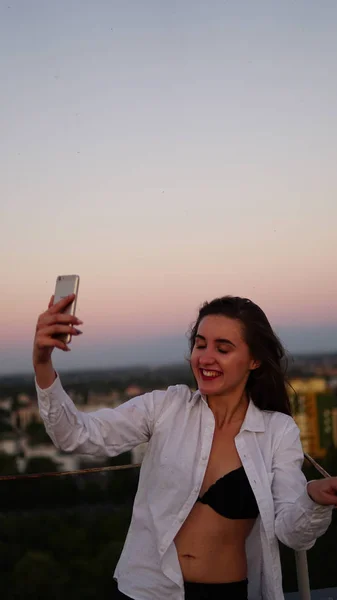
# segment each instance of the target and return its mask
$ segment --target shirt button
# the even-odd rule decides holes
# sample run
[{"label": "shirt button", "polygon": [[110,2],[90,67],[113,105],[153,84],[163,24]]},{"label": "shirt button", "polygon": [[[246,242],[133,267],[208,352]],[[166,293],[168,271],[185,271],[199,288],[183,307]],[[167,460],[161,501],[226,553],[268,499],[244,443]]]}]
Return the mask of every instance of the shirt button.
[{"label": "shirt button", "polygon": [[203,462],[204,461],[206,461],[208,457],[205,455],[202,457]]}]

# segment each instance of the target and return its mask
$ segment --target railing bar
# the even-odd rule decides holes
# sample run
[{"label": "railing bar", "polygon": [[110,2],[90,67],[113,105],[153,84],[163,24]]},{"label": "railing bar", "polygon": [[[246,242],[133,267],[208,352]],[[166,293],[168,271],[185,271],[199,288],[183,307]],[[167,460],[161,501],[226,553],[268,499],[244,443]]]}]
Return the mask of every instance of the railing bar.
[{"label": "railing bar", "polygon": [[122,470],[134,468],[138,468],[142,465],[138,463],[136,464],[131,464],[119,465],[104,467],[99,467],[76,470],[72,471],[58,472],[48,472],[28,474],[18,475],[5,475],[0,476],[0,481],[9,480],[37,479],[49,477],[58,477],[63,476],[83,474],[105,472]]},{"label": "railing bar", "polygon": [[304,452],[304,456],[321,475],[326,478],[331,478],[331,475],[308,454]]}]

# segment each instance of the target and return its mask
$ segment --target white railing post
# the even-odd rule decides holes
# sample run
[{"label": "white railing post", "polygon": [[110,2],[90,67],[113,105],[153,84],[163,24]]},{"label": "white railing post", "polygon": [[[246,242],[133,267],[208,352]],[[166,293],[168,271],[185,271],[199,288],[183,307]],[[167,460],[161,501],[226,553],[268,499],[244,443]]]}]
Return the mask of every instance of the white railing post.
[{"label": "white railing post", "polygon": [[[307,555],[306,551],[302,550],[303,551],[295,551],[296,568],[299,596],[300,600],[311,600],[311,596],[309,574],[307,559]],[[323,477],[327,478],[331,477],[311,456],[304,452],[305,457]]]},{"label": "white railing post", "polygon": [[311,600],[311,596],[309,575],[307,559],[307,554],[305,550],[295,551],[296,567],[297,579],[299,595],[300,600]]}]

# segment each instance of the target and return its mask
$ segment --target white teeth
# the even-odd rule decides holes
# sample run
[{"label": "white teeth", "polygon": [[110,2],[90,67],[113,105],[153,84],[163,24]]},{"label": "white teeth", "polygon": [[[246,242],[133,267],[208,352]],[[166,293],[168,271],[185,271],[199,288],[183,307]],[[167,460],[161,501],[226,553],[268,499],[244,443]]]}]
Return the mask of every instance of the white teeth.
[{"label": "white teeth", "polygon": [[209,377],[214,377],[219,375],[219,373],[218,372],[205,370],[203,368],[202,372],[204,376]]}]

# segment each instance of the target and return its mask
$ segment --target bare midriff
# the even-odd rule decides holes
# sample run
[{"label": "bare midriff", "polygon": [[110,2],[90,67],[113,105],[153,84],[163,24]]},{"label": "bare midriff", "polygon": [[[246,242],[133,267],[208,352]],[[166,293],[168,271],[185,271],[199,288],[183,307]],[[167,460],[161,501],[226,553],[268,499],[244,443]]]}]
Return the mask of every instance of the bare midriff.
[{"label": "bare midriff", "polygon": [[175,540],[178,557],[184,580],[189,582],[210,583],[225,583],[247,579],[247,566],[245,548],[245,542],[254,524],[255,519],[229,519],[220,515],[209,506],[200,502],[197,502],[178,533]]}]

